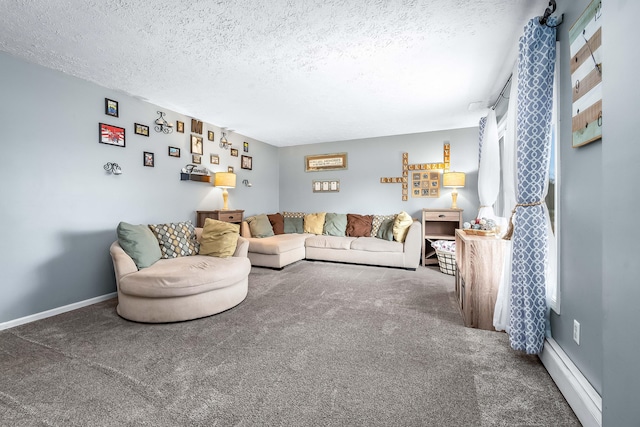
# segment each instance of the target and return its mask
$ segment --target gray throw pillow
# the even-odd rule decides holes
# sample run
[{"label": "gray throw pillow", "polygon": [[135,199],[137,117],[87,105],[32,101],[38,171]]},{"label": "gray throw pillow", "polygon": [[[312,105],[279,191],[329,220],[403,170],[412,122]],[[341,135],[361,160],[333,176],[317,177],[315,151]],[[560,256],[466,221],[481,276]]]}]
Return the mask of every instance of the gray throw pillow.
[{"label": "gray throw pillow", "polygon": [[162,255],[158,241],[147,225],[134,225],[124,222],[119,222],[117,229],[118,243],[127,254],[132,258],[138,269],[146,268],[152,265],[162,257]]},{"label": "gray throw pillow", "polygon": [[296,218],[284,217],[284,233],[297,233],[302,234],[304,229],[303,226],[303,218]]},{"label": "gray throw pillow", "polygon": [[270,221],[266,214],[261,214],[259,215],[253,216],[246,219],[246,220],[249,225],[252,237],[260,238],[274,236],[274,232]]},{"label": "gray throw pillow", "polygon": [[385,219],[381,223],[376,236],[378,238],[390,241],[393,241],[394,237],[393,235],[393,231],[394,219]]},{"label": "gray throw pillow", "polygon": [[345,235],[347,224],[347,214],[327,213],[326,212],[323,233],[325,235],[344,237]]}]

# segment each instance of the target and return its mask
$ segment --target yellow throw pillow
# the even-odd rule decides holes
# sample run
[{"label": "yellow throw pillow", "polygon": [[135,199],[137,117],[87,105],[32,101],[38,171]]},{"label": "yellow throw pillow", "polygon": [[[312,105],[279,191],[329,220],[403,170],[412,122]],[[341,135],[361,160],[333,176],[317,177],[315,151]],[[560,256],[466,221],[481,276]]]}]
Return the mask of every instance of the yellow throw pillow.
[{"label": "yellow throw pillow", "polygon": [[303,229],[304,233],[309,233],[319,235],[323,235],[323,230],[325,219],[326,213],[324,212],[318,213],[308,214],[304,216],[304,225]]},{"label": "yellow throw pillow", "polygon": [[225,258],[233,255],[236,249],[239,235],[239,225],[212,219],[206,217],[203,229],[200,245],[200,254]]},{"label": "yellow throw pillow", "polygon": [[394,221],[393,228],[393,236],[396,241],[400,242],[404,242],[409,228],[412,224],[413,220],[409,214],[403,211],[397,215]]}]

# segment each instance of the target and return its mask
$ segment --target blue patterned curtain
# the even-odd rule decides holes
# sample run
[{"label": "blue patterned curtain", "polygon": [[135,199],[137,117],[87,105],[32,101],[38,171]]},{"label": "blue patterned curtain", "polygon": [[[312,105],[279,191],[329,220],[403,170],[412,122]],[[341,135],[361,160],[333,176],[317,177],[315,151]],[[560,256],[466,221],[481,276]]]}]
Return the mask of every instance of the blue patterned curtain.
[{"label": "blue patterned curtain", "polygon": [[[512,240],[512,270],[510,332],[510,341],[512,349],[525,351],[529,354],[539,354],[544,346],[547,308],[545,295],[546,281],[546,266],[548,257],[546,212],[543,198],[546,191],[550,152],[550,130],[552,115],[553,87],[556,47],[556,29],[540,25],[538,18],[533,18],[528,23],[519,44],[516,153],[517,201]],[[556,25],[556,17],[548,19],[548,26]]]}]

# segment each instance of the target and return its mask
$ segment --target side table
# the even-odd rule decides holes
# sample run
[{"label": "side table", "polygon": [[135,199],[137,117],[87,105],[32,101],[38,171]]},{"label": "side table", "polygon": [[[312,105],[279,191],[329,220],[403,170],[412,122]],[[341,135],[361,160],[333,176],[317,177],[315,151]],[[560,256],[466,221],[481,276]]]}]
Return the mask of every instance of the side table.
[{"label": "side table", "polygon": [[196,227],[203,227],[206,218],[210,218],[221,221],[240,224],[243,220],[243,214],[244,210],[215,210],[213,211],[196,211],[197,214],[196,219]]}]

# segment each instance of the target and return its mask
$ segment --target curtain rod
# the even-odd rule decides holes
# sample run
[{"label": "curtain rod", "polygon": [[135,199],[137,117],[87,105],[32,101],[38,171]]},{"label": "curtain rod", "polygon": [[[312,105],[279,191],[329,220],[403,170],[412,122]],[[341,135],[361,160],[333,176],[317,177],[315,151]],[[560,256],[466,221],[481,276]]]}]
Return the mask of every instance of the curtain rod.
[{"label": "curtain rod", "polygon": [[504,95],[507,88],[511,82],[513,75],[511,74],[502,89],[498,97],[492,106],[491,109],[495,110],[497,106],[500,102],[503,99],[507,99]]}]

